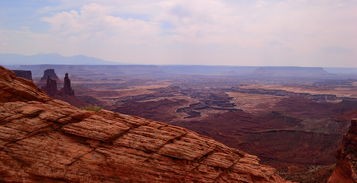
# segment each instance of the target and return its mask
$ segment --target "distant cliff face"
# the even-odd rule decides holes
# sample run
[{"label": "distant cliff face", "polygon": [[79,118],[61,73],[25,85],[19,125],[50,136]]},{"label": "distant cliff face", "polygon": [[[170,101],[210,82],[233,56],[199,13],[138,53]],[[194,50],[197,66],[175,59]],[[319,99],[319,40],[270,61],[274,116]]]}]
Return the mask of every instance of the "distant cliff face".
[{"label": "distant cliff face", "polygon": [[286,182],[277,175],[275,169],[259,164],[257,157],[235,149],[230,148],[209,138],[202,136],[183,128],[153,121],[103,110],[95,112],[81,110],[66,103],[49,97],[28,80],[17,78],[14,73],[0,67],[0,182]]},{"label": "distant cliff face", "polygon": [[357,182],[357,119],[352,119],[350,128],[348,132],[344,137],[341,148],[340,149],[337,156],[337,163],[334,171],[328,182],[331,183],[353,183]]},{"label": "distant cliff face", "polygon": [[32,73],[31,71],[23,70],[11,70],[17,75],[15,76],[23,78],[25,79],[32,80]]}]

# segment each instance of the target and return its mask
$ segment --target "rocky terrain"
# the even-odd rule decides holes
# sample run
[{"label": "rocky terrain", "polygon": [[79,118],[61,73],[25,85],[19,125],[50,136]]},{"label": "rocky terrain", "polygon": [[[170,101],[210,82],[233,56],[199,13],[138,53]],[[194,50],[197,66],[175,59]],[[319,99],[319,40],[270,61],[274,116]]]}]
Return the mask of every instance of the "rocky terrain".
[{"label": "rocky terrain", "polygon": [[[264,162],[278,169],[281,175],[296,181],[311,182],[327,178],[330,173],[335,162],[335,154],[342,139],[343,134],[347,131],[350,119],[357,116],[357,100],[352,98],[341,98],[334,95],[315,94],[291,92],[279,90],[232,88],[186,88],[177,86],[152,90],[154,93],[119,98],[116,106],[113,110],[124,113],[162,121],[187,128],[211,137],[231,147],[242,149],[250,153],[258,155]],[[307,171],[311,172],[311,176],[305,177]]]},{"label": "rocky terrain", "polygon": [[273,168],[259,164],[258,158],[239,150],[230,148],[209,138],[197,134],[186,129],[137,117],[125,115],[104,110],[98,111],[89,111],[81,110],[66,103],[49,97],[28,80],[17,78],[13,72],[0,67],[0,182],[129,182],[281,182],[285,182],[276,172]]},{"label": "rocky terrain", "polygon": [[88,109],[97,110],[101,108],[129,115],[134,115],[148,119],[160,121],[189,129],[212,138],[228,146],[239,149],[258,156],[262,162],[276,168],[279,174],[287,179],[305,183],[326,182],[331,173],[336,162],[336,153],[344,135],[348,130],[350,119],[357,117],[357,78],[353,75],[346,76],[326,74],[325,69],[313,68],[275,67],[277,68],[185,66],[135,66],[131,65],[115,66],[77,66],[55,65],[40,65],[36,66],[24,66],[12,69],[31,70],[36,83],[41,79],[43,71],[53,67],[60,78],[65,77],[65,73],[69,72],[72,86],[76,96],[56,96],[55,98],[69,102],[73,105],[85,108],[90,105]]},{"label": "rocky terrain", "polygon": [[331,176],[328,181],[330,183],[337,183],[341,182],[346,183],[353,183],[357,182],[357,119],[355,119],[351,121],[351,125],[349,130],[348,132],[344,137],[343,142],[338,152],[337,159],[337,163],[332,175]]}]

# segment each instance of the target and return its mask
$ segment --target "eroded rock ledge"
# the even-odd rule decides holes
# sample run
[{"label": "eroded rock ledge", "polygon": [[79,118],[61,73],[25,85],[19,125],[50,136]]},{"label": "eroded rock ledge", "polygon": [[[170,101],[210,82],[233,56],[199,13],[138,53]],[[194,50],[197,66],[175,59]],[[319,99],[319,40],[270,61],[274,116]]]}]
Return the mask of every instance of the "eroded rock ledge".
[{"label": "eroded rock ledge", "polygon": [[200,135],[183,128],[169,125],[137,117],[120,114],[104,110],[93,112],[81,110],[61,101],[50,98],[29,81],[16,77],[12,72],[0,67],[0,182],[143,182],[286,182],[277,175],[275,169],[260,164],[257,157],[235,149],[230,148],[209,138]]}]

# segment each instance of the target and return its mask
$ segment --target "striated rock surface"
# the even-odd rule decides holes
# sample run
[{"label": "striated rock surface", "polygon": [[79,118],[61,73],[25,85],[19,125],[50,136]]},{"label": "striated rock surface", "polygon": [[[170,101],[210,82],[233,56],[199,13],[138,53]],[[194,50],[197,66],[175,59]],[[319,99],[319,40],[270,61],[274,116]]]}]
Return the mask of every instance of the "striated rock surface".
[{"label": "striated rock surface", "polygon": [[335,168],[331,176],[328,181],[330,183],[353,183],[357,182],[357,119],[352,119],[350,128],[348,132],[344,137],[341,148],[340,149],[337,156],[337,163]]},{"label": "striated rock surface", "polygon": [[16,78],[14,73],[1,67],[0,68],[0,182],[286,182],[277,175],[275,169],[260,164],[257,157],[235,149],[230,148],[209,138],[202,136],[183,128],[153,121],[103,110],[97,112],[81,110],[61,101],[50,98],[28,81],[20,78]]}]

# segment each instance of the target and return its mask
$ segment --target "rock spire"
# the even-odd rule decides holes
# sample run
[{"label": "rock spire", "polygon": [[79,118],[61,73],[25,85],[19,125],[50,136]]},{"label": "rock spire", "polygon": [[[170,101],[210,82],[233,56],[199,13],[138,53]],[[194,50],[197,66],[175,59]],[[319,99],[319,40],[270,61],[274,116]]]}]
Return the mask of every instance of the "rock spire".
[{"label": "rock spire", "polygon": [[74,91],[71,86],[71,80],[69,78],[68,73],[66,73],[64,79],[64,87],[62,89],[62,94],[65,95],[74,96]]}]

